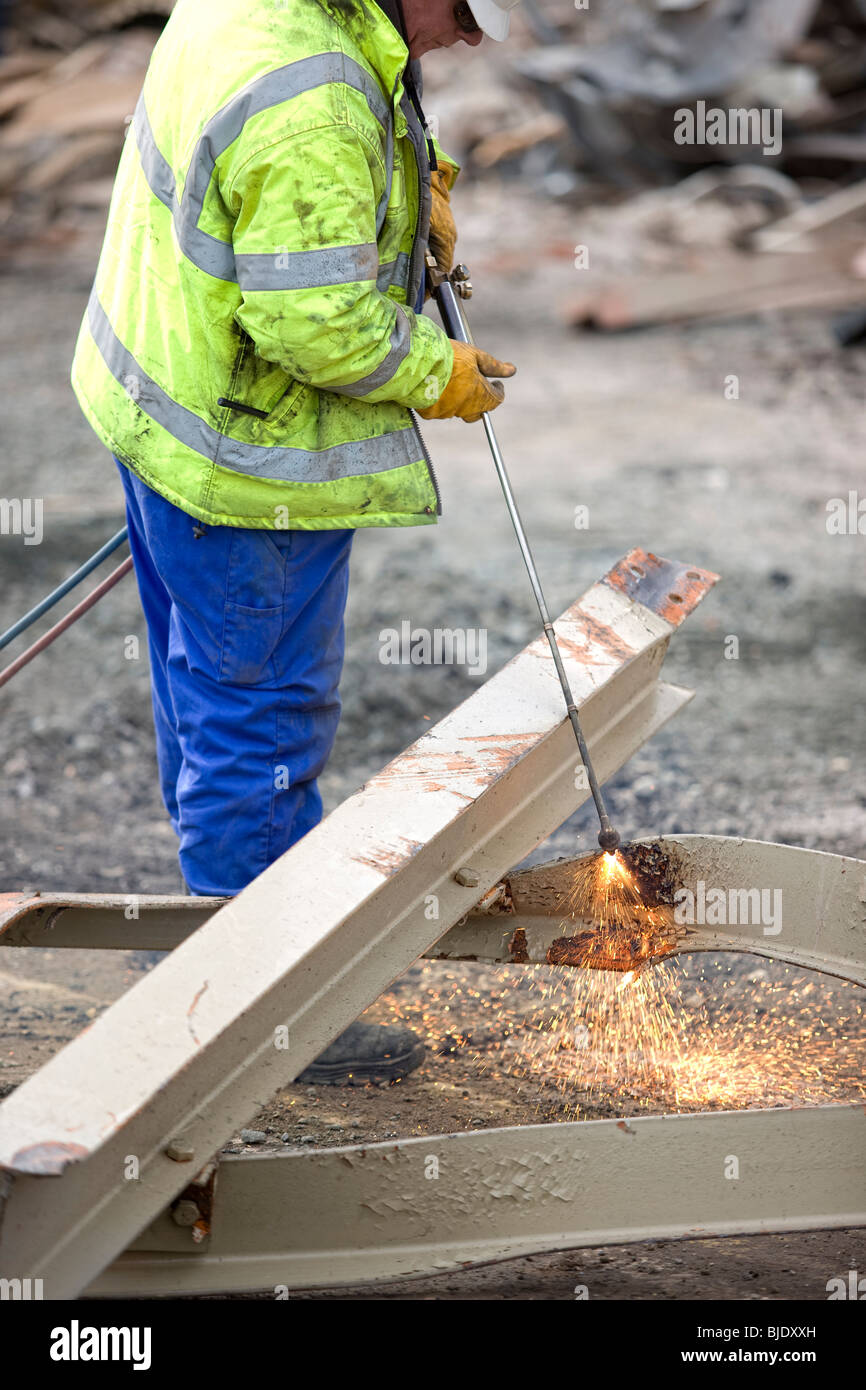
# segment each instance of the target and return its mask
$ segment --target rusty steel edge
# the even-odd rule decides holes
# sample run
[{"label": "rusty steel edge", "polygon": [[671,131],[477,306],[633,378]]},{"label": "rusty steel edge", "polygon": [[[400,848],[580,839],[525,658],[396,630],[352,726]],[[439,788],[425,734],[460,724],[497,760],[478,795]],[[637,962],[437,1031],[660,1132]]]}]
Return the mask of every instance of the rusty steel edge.
[{"label": "rusty steel edge", "polygon": [[715,573],[658,556],[637,547],[613,567],[601,582],[625,594],[676,627],[687,617],[720,577]]}]

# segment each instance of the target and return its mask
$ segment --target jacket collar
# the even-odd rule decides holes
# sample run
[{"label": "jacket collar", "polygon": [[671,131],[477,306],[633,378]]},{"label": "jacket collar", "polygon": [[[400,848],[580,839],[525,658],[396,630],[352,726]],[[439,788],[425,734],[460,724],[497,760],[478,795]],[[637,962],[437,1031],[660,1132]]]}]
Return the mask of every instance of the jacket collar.
[{"label": "jacket collar", "polygon": [[[381,6],[373,0],[319,0],[320,4],[352,39],[379,77],[385,91],[390,97],[401,84],[409,58],[408,48],[398,29],[396,9],[391,0],[384,0]],[[393,14],[393,21],[386,10]]]}]

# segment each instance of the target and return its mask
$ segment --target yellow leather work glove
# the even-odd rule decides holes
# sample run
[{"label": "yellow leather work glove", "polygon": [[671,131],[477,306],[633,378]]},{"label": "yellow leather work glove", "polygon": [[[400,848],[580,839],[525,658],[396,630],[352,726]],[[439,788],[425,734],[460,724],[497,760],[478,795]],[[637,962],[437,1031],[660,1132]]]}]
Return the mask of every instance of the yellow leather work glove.
[{"label": "yellow leather work glove", "polygon": [[450,182],[454,180],[451,166],[441,165],[431,175],[432,208],[428,238],[428,245],[436,260],[438,267],[446,276],[452,267],[457,236],[456,227],[450,205]]},{"label": "yellow leather work glove", "polygon": [[442,419],[458,416],[470,423],[478,421],[483,413],[495,409],[504,399],[504,388],[501,383],[486,380],[491,377],[512,377],[517,370],[513,364],[501,361],[473,346],[451,339],[454,355],[451,376],[443,392],[434,404],[416,412],[426,419]]}]

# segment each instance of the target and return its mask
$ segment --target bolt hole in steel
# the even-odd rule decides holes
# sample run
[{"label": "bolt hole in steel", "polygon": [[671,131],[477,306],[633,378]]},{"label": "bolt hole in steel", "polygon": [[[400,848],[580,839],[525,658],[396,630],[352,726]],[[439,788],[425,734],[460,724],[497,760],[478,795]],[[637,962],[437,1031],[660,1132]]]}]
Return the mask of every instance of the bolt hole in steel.
[{"label": "bolt hole in steel", "polygon": [[681,603],[685,600],[679,594],[675,593],[671,593],[667,596],[671,602],[677,603]]},{"label": "bolt hole in steel", "polygon": [[702,577],[699,572],[693,571],[688,571],[687,574],[687,578],[694,580],[700,579]]},{"label": "bolt hole in steel", "polygon": [[639,567],[635,565],[630,567],[632,574],[636,577],[641,579],[644,575],[644,570]]}]

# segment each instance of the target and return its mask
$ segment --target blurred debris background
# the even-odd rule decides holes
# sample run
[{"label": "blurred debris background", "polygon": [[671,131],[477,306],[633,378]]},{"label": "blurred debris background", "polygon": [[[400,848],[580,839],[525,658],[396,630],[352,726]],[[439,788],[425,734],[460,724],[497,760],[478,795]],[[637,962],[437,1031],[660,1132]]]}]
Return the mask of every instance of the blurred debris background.
[{"label": "blurred debris background", "polygon": [[168,0],[5,0],[0,13],[0,254],[20,265],[60,245],[73,255],[92,256],[92,242],[101,235],[126,124],[133,111],[153,46],[173,4]]},{"label": "blurred debris background", "polygon": [[[851,310],[866,299],[866,0],[601,0],[584,10],[565,0],[525,0],[520,38],[505,54],[485,51],[488,81],[467,87],[455,78],[435,94],[443,125],[475,178],[496,169],[580,210],[581,245],[574,248],[584,291],[564,311],[571,322],[610,329],[806,306]],[[685,111],[779,113],[779,148],[739,143],[677,143],[678,113]],[[842,341],[854,341],[862,330],[863,314],[854,312],[836,326]]]},{"label": "blurred debris background", "polygon": [[[588,247],[580,293],[563,309],[569,322],[606,329],[808,306],[847,311],[836,327],[841,341],[858,341],[866,328],[866,0],[598,0],[582,9],[571,0],[524,0],[508,45],[489,44],[472,57],[471,82],[465,63],[431,61],[426,105],[472,180],[496,175],[537,189],[538,196],[582,209],[581,236]],[[88,259],[101,230],[119,150],[153,46],[172,0],[5,0],[0,61],[0,256],[21,265],[61,245],[67,257]],[[678,113],[684,110],[782,112],[782,139],[771,149],[758,143],[677,143]]]}]

